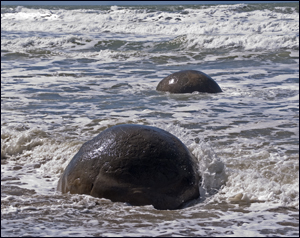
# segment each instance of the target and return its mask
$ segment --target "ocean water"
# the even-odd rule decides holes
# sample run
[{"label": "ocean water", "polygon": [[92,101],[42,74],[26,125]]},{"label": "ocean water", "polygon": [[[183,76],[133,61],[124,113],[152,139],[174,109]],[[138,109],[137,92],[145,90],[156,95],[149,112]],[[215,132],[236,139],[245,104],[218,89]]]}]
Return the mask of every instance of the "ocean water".
[{"label": "ocean water", "polygon": [[[265,4],[143,6],[1,6],[1,236],[295,236],[299,237],[299,3],[269,3]],[[64,169],[83,143],[91,139],[108,127],[127,123],[156,126],[177,136],[199,160],[199,173],[204,180],[199,186],[201,197],[185,208],[178,210],[157,210],[150,206],[133,206],[123,203],[114,203],[107,199],[94,198],[88,195],[62,194],[56,190],[57,182]],[[189,69],[201,71],[211,76],[222,88],[223,93],[211,94],[205,93],[171,94],[154,90],[160,81],[171,73]]]}]

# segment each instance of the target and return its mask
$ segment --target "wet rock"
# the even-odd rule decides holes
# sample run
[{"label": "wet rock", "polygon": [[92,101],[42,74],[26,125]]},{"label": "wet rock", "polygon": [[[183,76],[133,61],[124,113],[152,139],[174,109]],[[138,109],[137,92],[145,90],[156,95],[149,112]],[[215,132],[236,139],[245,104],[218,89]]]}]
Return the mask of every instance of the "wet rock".
[{"label": "wet rock", "polygon": [[198,170],[196,158],[192,155],[184,144],[175,136],[159,128],[148,126],[128,124],[114,126],[105,130],[97,136],[83,145],[67,166],[58,183],[58,190],[64,193],[90,194],[95,197],[103,198],[107,198],[115,202],[126,202],[132,205],[148,205],[152,204],[156,209],[176,209],[181,207],[185,202],[190,201],[199,197],[199,189],[198,185],[201,179],[198,174]]},{"label": "wet rock", "polygon": [[202,92],[213,93],[222,92],[222,91],[218,84],[210,77],[204,73],[199,71],[193,70],[183,70],[185,71],[180,71],[172,74],[166,77],[161,81],[159,83],[157,86],[156,90],[159,91],[166,91],[172,93],[191,93],[195,91]]}]

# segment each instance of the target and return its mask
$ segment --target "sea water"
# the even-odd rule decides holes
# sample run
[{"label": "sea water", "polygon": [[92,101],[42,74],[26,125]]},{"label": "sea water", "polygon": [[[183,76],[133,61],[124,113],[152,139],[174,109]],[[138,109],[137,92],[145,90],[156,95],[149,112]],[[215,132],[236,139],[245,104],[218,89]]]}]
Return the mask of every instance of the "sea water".
[{"label": "sea water", "polygon": [[[1,236],[295,236],[299,234],[299,3],[266,3],[260,4],[143,6],[1,6]],[[126,123],[154,126],[166,130],[179,138],[199,160],[199,173],[204,180],[199,186],[201,197],[192,204],[181,210],[157,210],[150,206],[133,206],[87,195],[62,194],[56,190],[57,182],[64,169],[83,144],[107,128]],[[164,77],[181,70],[199,70],[211,76],[222,88],[223,93],[211,94],[206,93],[174,94],[156,91],[157,85]]]}]

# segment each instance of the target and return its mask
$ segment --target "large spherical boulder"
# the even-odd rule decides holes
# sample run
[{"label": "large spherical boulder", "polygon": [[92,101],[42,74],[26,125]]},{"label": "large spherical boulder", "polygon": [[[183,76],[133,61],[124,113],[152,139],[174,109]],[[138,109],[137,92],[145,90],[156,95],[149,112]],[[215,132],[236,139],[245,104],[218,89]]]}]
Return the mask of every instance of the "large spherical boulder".
[{"label": "large spherical boulder", "polygon": [[176,209],[181,207],[183,203],[199,197],[199,183],[201,178],[198,174],[198,168],[196,159],[189,151],[185,145],[175,136],[159,128],[148,126],[128,124],[114,126],[105,130],[91,140],[83,144],[78,152],[69,163],[61,177],[58,184],[58,190],[64,193],[88,194],[95,197],[103,198],[107,198],[115,202],[126,202],[132,205],[148,205],[152,204],[156,209]]},{"label": "large spherical boulder", "polygon": [[161,91],[166,91],[172,93],[191,93],[195,91],[202,92],[213,93],[222,92],[222,91],[218,84],[210,77],[204,73],[199,71],[193,70],[183,70],[185,71],[180,71],[172,74],[166,77],[161,81],[159,83],[157,86],[156,90]]}]

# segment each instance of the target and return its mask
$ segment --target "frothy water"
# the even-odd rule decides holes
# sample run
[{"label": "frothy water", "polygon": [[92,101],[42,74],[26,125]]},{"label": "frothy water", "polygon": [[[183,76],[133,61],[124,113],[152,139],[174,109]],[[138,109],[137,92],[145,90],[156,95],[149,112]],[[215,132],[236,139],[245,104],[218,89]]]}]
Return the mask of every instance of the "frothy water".
[{"label": "frothy water", "polygon": [[[6,236],[299,236],[299,3],[274,3],[267,4],[200,5],[174,6],[154,6],[28,7],[1,6],[1,235]],[[86,195],[62,194],[56,191],[57,182],[64,169],[82,145],[108,127],[126,123],[130,123],[154,126],[165,130],[177,136],[199,160],[199,173],[203,179],[199,187],[201,197],[183,209],[168,211],[155,210],[152,206],[132,206]],[[222,87],[223,93],[211,94],[206,93],[172,94],[155,91],[160,80],[172,73],[189,69],[202,71],[214,79]]]}]

